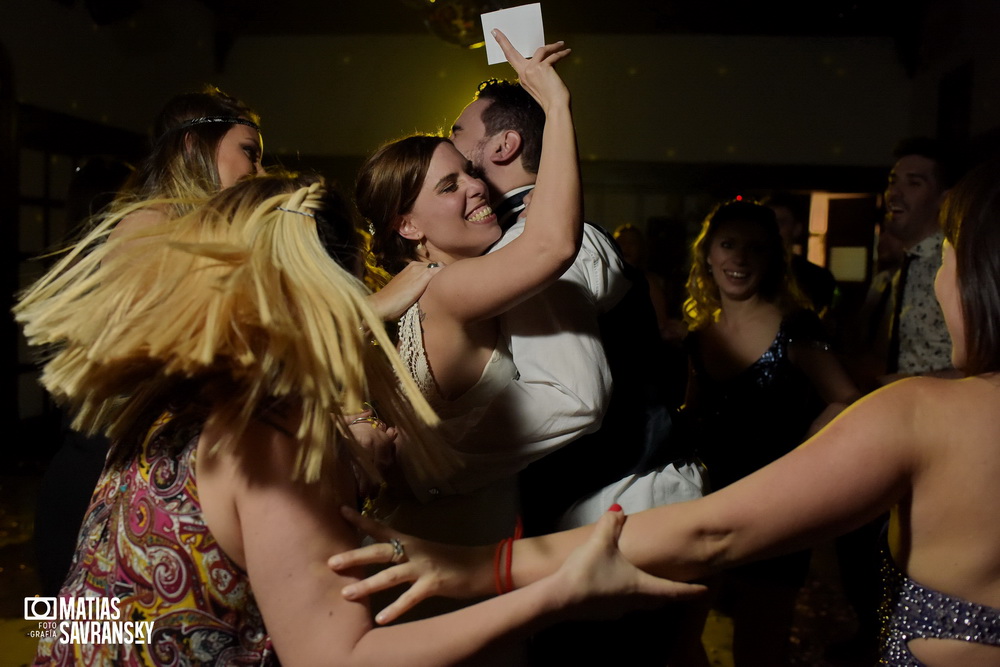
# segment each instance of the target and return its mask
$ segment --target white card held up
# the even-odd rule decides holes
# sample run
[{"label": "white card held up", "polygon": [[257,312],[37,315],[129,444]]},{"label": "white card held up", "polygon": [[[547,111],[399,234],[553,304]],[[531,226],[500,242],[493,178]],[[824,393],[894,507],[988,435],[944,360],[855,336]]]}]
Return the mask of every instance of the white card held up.
[{"label": "white card held up", "polygon": [[487,13],[481,15],[485,40],[487,58],[490,65],[506,62],[506,58],[492,33],[492,29],[498,29],[506,35],[515,49],[525,57],[531,57],[535,50],[545,44],[540,3],[536,3]]}]

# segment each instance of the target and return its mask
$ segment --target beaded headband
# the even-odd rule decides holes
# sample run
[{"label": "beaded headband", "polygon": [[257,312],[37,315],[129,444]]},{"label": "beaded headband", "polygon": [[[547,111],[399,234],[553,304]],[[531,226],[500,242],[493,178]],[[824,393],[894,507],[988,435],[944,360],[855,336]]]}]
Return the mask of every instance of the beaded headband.
[{"label": "beaded headband", "polygon": [[190,119],[180,124],[179,129],[182,129],[197,125],[218,123],[229,124],[238,124],[247,126],[252,128],[259,133],[261,132],[260,127],[254,122],[244,118],[235,116],[208,116]]}]

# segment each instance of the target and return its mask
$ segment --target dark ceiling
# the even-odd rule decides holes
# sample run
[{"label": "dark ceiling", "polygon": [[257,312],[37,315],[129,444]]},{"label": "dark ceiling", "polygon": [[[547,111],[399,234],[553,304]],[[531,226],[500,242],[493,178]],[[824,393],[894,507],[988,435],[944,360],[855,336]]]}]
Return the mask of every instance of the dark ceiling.
[{"label": "dark ceiling", "polygon": [[[901,63],[909,70],[916,61],[924,14],[928,7],[948,0],[694,0],[546,0],[541,3],[546,33],[553,36],[581,34],[692,34],[798,36],[877,36],[893,38]],[[401,34],[431,32],[448,41],[470,43],[482,40],[478,19],[479,12],[525,4],[531,0],[198,0],[212,11],[215,17],[216,54],[220,67],[233,44],[243,35]],[[97,25],[104,25],[127,19],[146,2],[163,0],[82,0]],[[54,0],[62,4],[73,5],[78,0]]]},{"label": "dark ceiling", "polygon": [[[803,2],[762,0],[594,0],[546,0],[542,5],[544,21],[553,32],[633,34],[666,33],[803,35],[892,35],[903,19],[923,3],[918,0],[807,0]],[[262,34],[416,33],[424,30],[424,15],[428,10],[455,5],[490,9],[527,4],[524,0],[264,0],[200,0],[216,12],[222,25],[239,33]]]},{"label": "dark ceiling", "polygon": [[[548,35],[601,34],[700,34],[798,36],[877,36],[893,38],[901,64],[911,72],[917,60],[923,16],[928,0],[695,0],[547,0],[542,3],[543,20]],[[482,41],[477,13],[526,4],[528,0],[199,0],[214,11],[217,21],[216,48],[220,66],[232,44],[242,35],[396,34],[433,32],[447,41],[458,42],[453,32],[461,21],[478,33],[467,42]],[[87,0],[91,2],[136,2],[140,0]]]}]

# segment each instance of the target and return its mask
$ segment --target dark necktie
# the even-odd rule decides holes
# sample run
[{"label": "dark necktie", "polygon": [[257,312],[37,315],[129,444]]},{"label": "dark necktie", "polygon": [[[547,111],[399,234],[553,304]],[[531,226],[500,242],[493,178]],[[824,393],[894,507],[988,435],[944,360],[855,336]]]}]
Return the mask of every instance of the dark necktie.
[{"label": "dark necktie", "polygon": [[894,294],[893,311],[890,332],[887,363],[887,372],[892,373],[898,372],[899,366],[901,313],[902,313],[905,290],[908,272],[912,258],[910,254],[906,253],[895,285]]}]

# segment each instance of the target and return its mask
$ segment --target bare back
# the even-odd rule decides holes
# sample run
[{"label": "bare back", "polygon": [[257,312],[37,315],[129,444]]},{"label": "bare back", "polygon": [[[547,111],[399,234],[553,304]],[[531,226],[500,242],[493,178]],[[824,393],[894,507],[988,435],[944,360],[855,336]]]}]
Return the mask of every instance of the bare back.
[{"label": "bare back", "polygon": [[[992,374],[958,381],[925,380],[933,394],[928,396],[917,417],[919,421],[916,468],[913,473],[912,496],[901,502],[890,536],[894,558],[911,578],[927,586],[983,604],[1000,608],[1000,525],[993,510],[1000,504],[1000,378]],[[908,521],[910,534],[905,538],[898,526]]]}]

